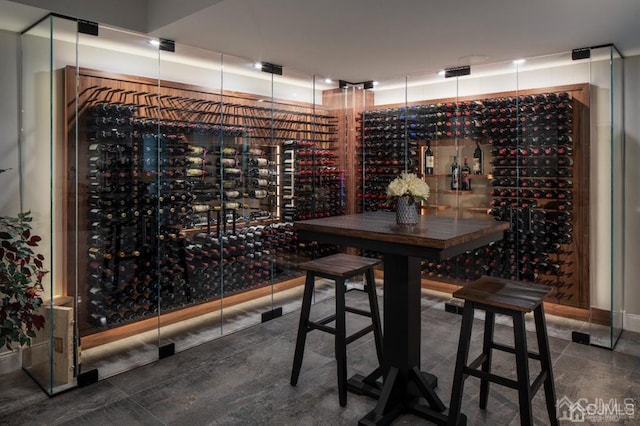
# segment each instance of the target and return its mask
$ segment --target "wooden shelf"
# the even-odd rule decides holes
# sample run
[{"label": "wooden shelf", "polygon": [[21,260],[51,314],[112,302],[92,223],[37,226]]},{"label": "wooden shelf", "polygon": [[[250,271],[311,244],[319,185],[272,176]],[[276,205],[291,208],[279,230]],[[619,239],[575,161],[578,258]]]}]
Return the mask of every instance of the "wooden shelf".
[{"label": "wooden shelf", "polygon": [[469,207],[471,208],[467,208],[466,211],[472,213],[484,214],[488,214],[490,210],[490,208],[484,207]]},{"label": "wooden shelf", "polygon": [[421,208],[423,210],[428,210],[441,211],[446,210],[452,208],[450,207],[452,206],[448,205],[428,204],[426,205],[422,205]]}]

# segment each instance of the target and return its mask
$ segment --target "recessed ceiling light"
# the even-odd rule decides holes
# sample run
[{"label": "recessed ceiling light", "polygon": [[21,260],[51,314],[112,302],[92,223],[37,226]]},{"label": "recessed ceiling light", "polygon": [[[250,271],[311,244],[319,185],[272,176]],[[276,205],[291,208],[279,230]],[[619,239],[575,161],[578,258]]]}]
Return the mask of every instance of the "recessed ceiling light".
[{"label": "recessed ceiling light", "polygon": [[379,84],[379,82],[378,81],[374,81],[372,82],[373,86],[378,86]]},{"label": "recessed ceiling light", "polygon": [[156,39],[151,39],[153,40],[149,40],[149,44],[150,44],[157,47],[160,46],[160,41]]},{"label": "recessed ceiling light", "polygon": [[438,72],[437,75],[442,76],[446,75],[445,74],[445,70],[442,70]]},{"label": "recessed ceiling light", "polygon": [[252,65],[255,69],[257,69],[261,70],[262,68],[262,64],[259,62],[257,62]]},{"label": "recessed ceiling light", "polygon": [[325,78],[324,81],[327,84],[331,84],[333,81],[329,78]]},{"label": "recessed ceiling light", "polygon": [[516,59],[518,60],[514,60],[513,63],[516,64],[523,64],[525,61],[525,59]]}]

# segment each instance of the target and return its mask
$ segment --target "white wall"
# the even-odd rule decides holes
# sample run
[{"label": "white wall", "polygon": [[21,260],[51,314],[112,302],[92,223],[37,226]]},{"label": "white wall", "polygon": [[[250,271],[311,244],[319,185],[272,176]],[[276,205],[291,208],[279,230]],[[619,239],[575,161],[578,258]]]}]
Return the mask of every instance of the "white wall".
[{"label": "white wall", "polygon": [[[0,216],[7,216],[14,215],[20,210],[19,199],[19,170],[18,139],[19,135],[18,126],[18,68],[17,61],[19,36],[15,33],[0,30],[0,55],[3,59],[0,63],[0,169],[13,168],[10,171],[0,174]],[[0,350],[0,375],[20,367],[19,351],[9,352],[2,346]]]},{"label": "white wall", "polygon": [[625,306],[626,314],[623,328],[640,332],[640,280],[640,264],[639,260],[640,246],[640,184],[640,168],[638,164],[640,160],[640,78],[640,56],[634,56],[625,59],[625,131],[626,153],[625,157],[626,177],[626,195],[625,226],[627,230],[625,244],[626,259],[625,284]]},{"label": "white wall", "polygon": [[16,33],[0,30],[0,70],[0,169],[13,168],[10,171],[0,174],[0,184],[2,189],[0,193],[0,215],[13,215],[20,210],[19,197],[19,187],[18,124],[18,68],[17,61],[19,37]]}]

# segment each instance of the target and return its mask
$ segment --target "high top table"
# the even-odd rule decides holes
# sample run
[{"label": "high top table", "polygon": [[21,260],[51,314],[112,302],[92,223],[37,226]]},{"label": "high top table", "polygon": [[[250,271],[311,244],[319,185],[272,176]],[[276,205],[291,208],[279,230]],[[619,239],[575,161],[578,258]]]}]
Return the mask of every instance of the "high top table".
[{"label": "high top table", "polygon": [[[461,219],[423,215],[419,217],[419,224],[412,226],[396,225],[395,212],[369,212],[367,213],[339,216],[295,222],[294,228],[302,239],[359,248],[381,252],[384,256],[384,298],[383,365],[366,378],[355,378],[350,381],[349,389],[356,393],[365,394],[378,398],[377,407],[360,420],[359,425],[388,424],[402,413],[411,413],[439,424],[447,424],[446,408],[434,390],[435,377],[420,371],[421,317],[421,259],[442,260],[485,245],[503,238],[503,231],[509,228],[510,223],[484,219]],[[384,376],[382,387],[376,380],[380,375]],[[419,397],[424,397],[429,406],[419,402]]]}]

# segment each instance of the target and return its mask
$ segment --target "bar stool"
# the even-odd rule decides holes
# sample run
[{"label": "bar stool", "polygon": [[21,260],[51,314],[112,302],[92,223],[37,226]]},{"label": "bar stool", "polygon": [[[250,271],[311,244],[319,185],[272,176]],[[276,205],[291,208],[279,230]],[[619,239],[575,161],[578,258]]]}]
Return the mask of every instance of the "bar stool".
[{"label": "bar stool", "polygon": [[[552,425],[557,425],[556,408],[556,399],[549,346],[543,307],[543,298],[553,290],[549,287],[490,277],[483,277],[455,291],[452,296],[465,300],[449,412],[449,425],[456,425],[460,413],[465,379],[470,375],[481,378],[479,407],[486,410],[490,381],[510,388],[518,390],[520,420],[522,425],[533,425],[531,400],[543,383],[544,387],[547,410]],[[516,363],[517,381],[491,373],[491,357],[493,349],[499,350],[515,354]],[[482,354],[471,363],[467,363],[475,308],[485,311],[484,336]],[[496,313],[511,316],[514,324],[514,348],[493,342],[493,338]],[[534,311],[534,317],[539,353],[529,352],[527,348],[525,324],[525,313]],[[528,363],[529,358],[540,360],[541,371],[531,384]]]},{"label": "bar stool", "polygon": [[[382,365],[382,336],[373,270],[373,266],[379,264],[380,260],[340,253],[300,264],[299,267],[307,272],[292,371],[290,383],[295,386],[298,380],[302,363],[307,333],[313,330],[319,330],[335,335],[335,355],[337,362],[339,401],[341,406],[345,406],[347,401],[347,360],[346,349],[348,344],[373,331],[378,361]],[[336,306],[335,313],[325,318],[315,321],[309,321],[312,296],[315,281],[315,277],[322,277],[335,281]],[[366,311],[345,305],[346,280],[364,273],[366,277],[366,283],[365,290],[368,295],[370,311]],[[372,323],[366,327],[346,337],[346,312],[369,317]],[[335,328],[325,325],[335,320]]]}]

